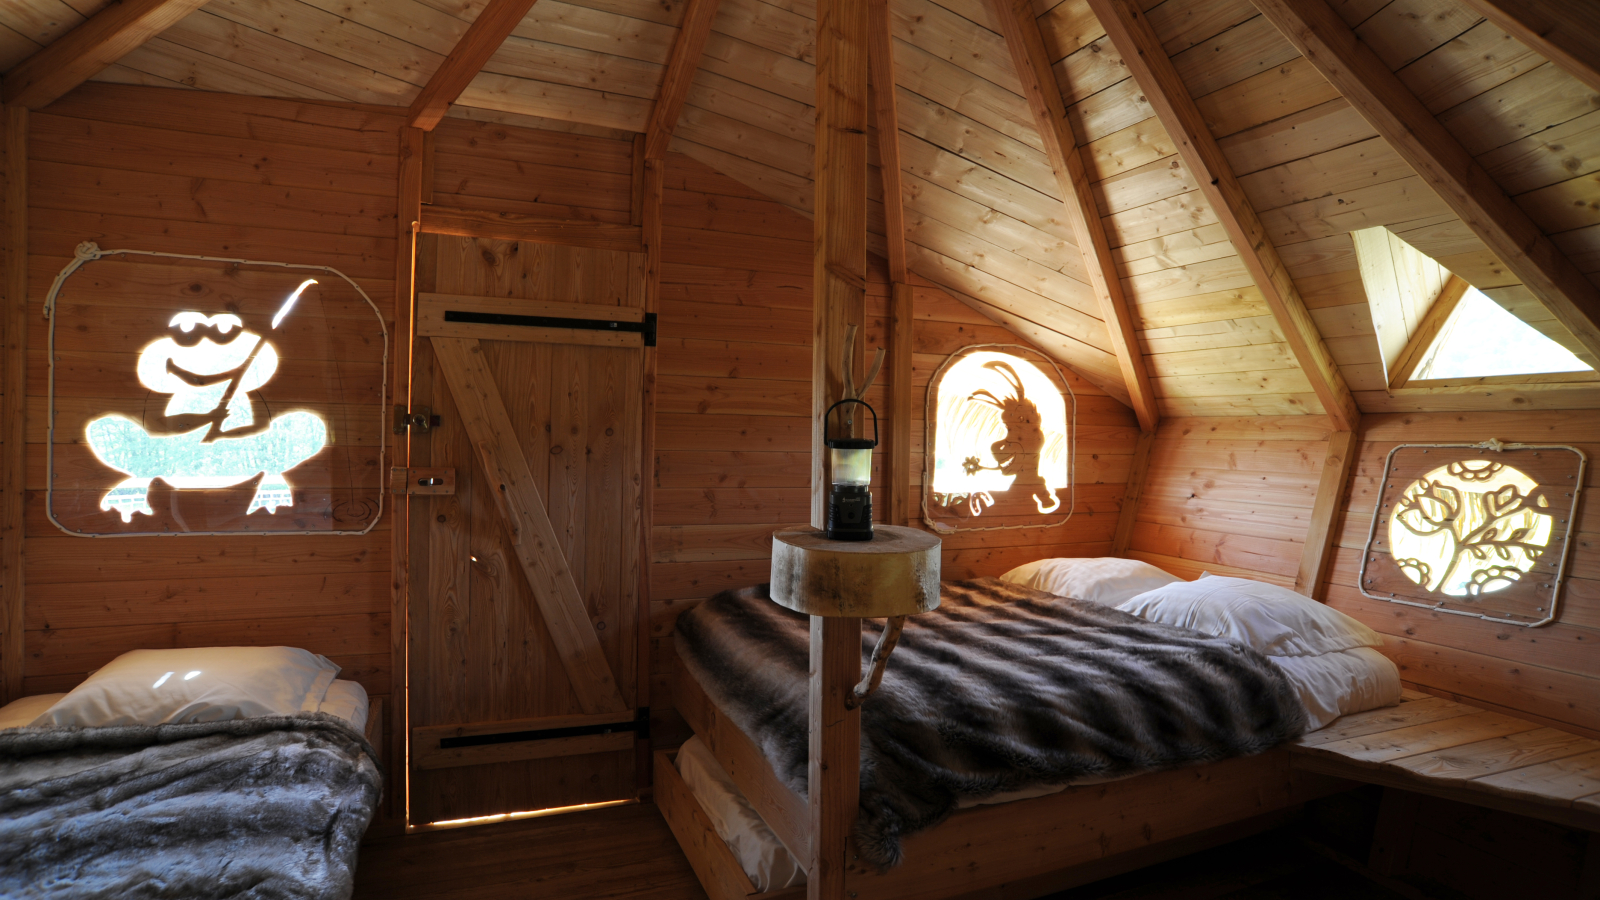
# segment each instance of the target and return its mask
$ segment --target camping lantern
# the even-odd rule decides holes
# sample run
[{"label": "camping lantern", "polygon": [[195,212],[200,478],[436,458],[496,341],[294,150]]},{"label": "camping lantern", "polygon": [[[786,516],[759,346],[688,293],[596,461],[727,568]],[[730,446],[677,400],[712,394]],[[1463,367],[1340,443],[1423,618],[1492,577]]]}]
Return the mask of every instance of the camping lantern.
[{"label": "camping lantern", "polygon": [[[832,483],[827,513],[827,537],[832,540],[867,541],[873,537],[870,486],[873,450],[878,444],[878,425],[875,411],[869,404],[857,399],[839,400],[829,408],[824,418],[824,442],[830,453]],[[846,415],[843,437],[835,437],[828,433],[828,424],[835,409],[848,404],[859,404],[873,415],[873,437],[869,439],[851,437],[853,416]]]}]

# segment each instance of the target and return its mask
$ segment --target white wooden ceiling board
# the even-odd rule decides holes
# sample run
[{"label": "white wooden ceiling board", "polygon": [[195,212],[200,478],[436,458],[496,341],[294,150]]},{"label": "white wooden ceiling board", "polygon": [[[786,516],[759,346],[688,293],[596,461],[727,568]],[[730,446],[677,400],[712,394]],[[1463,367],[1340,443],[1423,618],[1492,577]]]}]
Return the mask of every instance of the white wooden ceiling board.
[{"label": "white wooden ceiling board", "polygon": [[1105,37],[1105,31],[1084,0],[1065,0],[1038,15],[1038,21],[1047,52],[1052,62],[1056,62],[1085,46]]},{"label": "white wooden ceiling board", "polygon": [[997,174],[992,171],[946,151],[934,144],[913,135],[904,135],[901,142],[903,168],[921,178],[940,184],[961,195],[1038,228],[1051,228],[1050,223],[1061,223],[1065,213],[1058,199]]},{"label": "white wooden ceiling board", "polygon": [[1473,28],[1483,19],[1470,7],[1455,0],[1395,0],[1356,27],[1355,32],[1391,70],[1396,70]]},{"label": "white wooden ceiling board", "polygon": [[1040,193],[1060,203],[1053,169],[1042,151],[904,89],[897,89],[897,108],[901,130],[930,142],[973,163],[1020,184],[1034,187]]},{"label": "white wooden ceiling board", "polygon": [[1295,59],[1300,55],[1266,17],[1256,16],[1203,43],[1194,46],[1173,56],[1171,61],[1188,88],[1192,97],[1200,97]]},{"label": "white wooden ceiling board", "polygon": [[1129,78],[1103,90],[1068,108],[1067,114],[1080,147],[1152,118],[1154,113],[1137,85]]},{"label": "white wooden ceiling board", "polygon": [[484,65],[482,71],[534,81],[654,101],[664,70],[663,65],[511,36],[507,38],[497,51]]},{"label": "white wooden ceiling board", "polygon": [[713,26],[718,33],[737,36],[740,40],[788,57],[814,64],[815,34],[815,23],[812,19],[758,0],[720,0]]},{"label": "white wooden ceiling board", "polygon": [[458,104],[533,116],[558,119],[640,133],[644,132],[653,104],[649,100],[565,85],[547,83],[482,71],[469,85],[458,100]]},{"label": "white wooden ceiling board", "polygon": [[39,47],[46,46],[86,20],[86,16],[79,13],[61,0],[9,0],[4,4],[0,4],[0,24]]},{"label": "white wooden ceiling board", "polygon": [[1221,231],[1221,225],[1214,224],[1172,235],[1166,235],[1125,247],[1113,248],[1112,253],[1120,276],[1124,278],[1146,274],[1174,267],[1192,265],[1229,257],[1238,257],[1224,233],[1219,240],[1215,233]]},{"label": "white wooden ceiling board", "polygon": [[[191,48],[162,38],[155,38],[121,58],[119,69],[147,74],[161,81],[175,82],[183,86],[206,91],[247,95],[332,100],[354,100],[358,98],[333,93],[295,82],[225,59],[198,53]],[[91,80],[110,80],[104,71]]]},{"label": "white wooden ceiling board", "polygon": [[295,0],[212,0],[199,14],[208,12],[245,26],[277,36],[303,47],[321,52],[417,86],[424,84],[444,59],[445,54],[433,52]]},{"label": "white wooden ceiling board", "polygon": [[810,106],[814,105],[815,87],[815,69],[813,65],[722,34],[714,27],[708,36],[700,68]]},{"label": "white wooden ceiling board", "polygon": [[702,68],[697,74],[686,97],[686,106],[702,109],[732,118],[809,145],[815,141],[815,109],[808,105],[723,76]]},{"label": "white wooden ceiling board", "polygon": [[1250,0],[1167,0],[1150,9],[1147,20],[1169,56],[1175,55],[1195,45],[1209,40],[1256,16],[1258,12]]},{"label": "white wooden ceiling board", "polygon": [[1283,337],[1274,317],[1266,315],[1144,330],[1138,333],[1140,345],[1146,354],[1153,354],[1282,343]]},{"label": "white wooden ceiling board", "polygon": [[1043,152],[1043,143],[1025,99],[1020,95],[973,76],[965,70],[910,43],[895,38],[894,51],[898,88],[916,94]]},{"label": "white wooden ceiling board", "polygon": [[1136,304],[1198,295],[1210,291],[1247,288],[1254,284],[1240,257],[1235,252],[1209,261],[1163,269],[1123,279],[1127,292]]},{"label": "white wooden ceiling board", "polygon": [[1064,101],[1068,105],[1078,102],[1126,78],[1126,69],[1120,55],[1108,37],[1103,37],[1088,46],[1079,49],[1053,65],[1052,71]]},{"label": "white wooden ceiling board", "polygon": [[1397,71],[1397,75],[1430,111],[1437,114],[1514,78],[1544,63],[1543,58],[1486,19],[1466,32],[1443,44]]},{"label": "white wooden ceiling board", "polygon": [[813,197],[812,182],[808,179],[746,159],[716,148],[690,141],[675,134],[670,149],[682,153],[734,179],[769,198],[809,217],[813,210]]},{"label": "white wooden ceiling board", "polygon": [[809,181],[813,178],[813,150],[811,145],[791,137],[766,131],[754,125],[696,107],[685,105],[674,134],[696,143],[725,148],[730,152],[779,169]]},{"label": "white wooden ceiling board", "polygon": [[674,26],[555,0],[538,0],[512,34],[519,38],[541,41],[664,65],[668,62],[679,29]]},{"label": "white wooden ceiling board", "polygon": [[1218,221],[1215,212],[1199,191],[1192,191],[1139,207],[1111,214],[1102,218],[1107,230],[1108,240],[1113,247],[1155,239],[1165,235],[1175,234],[1213,224]]},{"label": "white wooden ceiling board", "polygon": [[1154,161],[1133,169],[1115,174],[1091,185],[1098,215],[1102,216],[1133,209],[1196,190],[1198,186],[1179,157],[1174,156]]},{"label": "white wooden ceiling board", "polygon": [[937,56],[1014,94],[1021,96],[1021,86],[1010,60],[1009,49],[1001,36],[958,15],[930,0],[896,0],[891,6],[891,26],[894,36]]},{"label": "white wooden ceiling board", "polygon": [[1591,112],[1500,147],[1479,158],[1480,163],[1508,193],[1514,196],[1555,183],[1565,177],[1584,175],[1600,171],[1600,109]]},{"label": "white wooden ceiling board", "polygon": [[1082,255],[1066,234],[1062,223],[1050,222],[1048,231],[1003,214],[911,172],[904,172],[902,181],[907,207],[936,211],[939,219],[1006,250],[1062,272],[1081,282],[1087,280],[1082,261]]},{"label": "white wooden ceiling board", "polygon": [[459,41],[481,8],[468,15],[458,15],[451,11],[443,11],[418,0],[363,0],[357,3],[350,0],[299,0],[304,4],[441,56],[447,56]]},{"label": "white wooden ceiling board", "polygon": [[1098,336],[1104,329],[1093,294],[1087,286],[1057,271],[1000,248],[966,232],[942,222],[913,206],[906,210],[906,239],[936,250],[944,255],[1010,283],[1019,289],[1048,299],[1081,315],[1081,331],[1068,333],[1087,343],[1109,349],[1109,342],[1102,345]]},{"label": "white wooden ceiling board", "polygon": [[1584,87],[1554,64],[1547,63],[1446,111],[1438,117],[1472,154],[1479,155],[1593,111],[1597,102],[1595,93]]}]

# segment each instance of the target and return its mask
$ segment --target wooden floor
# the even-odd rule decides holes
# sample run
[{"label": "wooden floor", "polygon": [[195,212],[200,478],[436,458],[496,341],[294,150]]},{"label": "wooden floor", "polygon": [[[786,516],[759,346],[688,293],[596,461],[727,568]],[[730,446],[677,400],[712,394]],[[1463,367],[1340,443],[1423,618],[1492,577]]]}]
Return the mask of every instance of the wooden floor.
[{"label": "wooden floor", "polygon": [[[659,812],[651,805],[634,805],[527,821],[381,839],[362,847],[356,881],[356,900],[408,900],[412,898],[472,898],[480,900],[515,898],[702,900],[705,896]],[[1403,900],[1393,893],[1307,850],[1290,829],[1282,829],[1052,896],[1052,900],[1358,900]]]}]

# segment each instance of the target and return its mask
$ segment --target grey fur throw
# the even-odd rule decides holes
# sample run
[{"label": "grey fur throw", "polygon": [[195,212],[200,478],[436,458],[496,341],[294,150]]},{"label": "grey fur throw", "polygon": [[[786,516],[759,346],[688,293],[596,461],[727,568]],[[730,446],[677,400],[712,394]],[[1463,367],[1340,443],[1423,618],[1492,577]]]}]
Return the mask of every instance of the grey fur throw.
[{"label": "grey fur throw", "polygon": [[382,781],[370,744],[341,720],[321,712],[188,725],[23,728],[0,731],[0,898],[252,898],[292,900],[350,897],[359,842],[375,812]]},{"label": "grey fur throw", "polygon": [[[853,835],[861,858],[885,869],[899,863],[903,838],[940,822],[964,799],[1093,776],[1110,777],[1258,753],[1304,732],[1307,714],[1282,672],[1265,657],[1235,642],[1148,621],[1108,607],[983,579],[943,583],[939,609],[908,618],[881,688],[862,705],[860,810]],[[689,672],[723,711],[757,744],[784,782],[803,796],[807,789],[808,620],[771,602],[764,586],[717,595],[679,618],[675,642]],[[862,650],[869,653],[882,624],[865,623]]]}]

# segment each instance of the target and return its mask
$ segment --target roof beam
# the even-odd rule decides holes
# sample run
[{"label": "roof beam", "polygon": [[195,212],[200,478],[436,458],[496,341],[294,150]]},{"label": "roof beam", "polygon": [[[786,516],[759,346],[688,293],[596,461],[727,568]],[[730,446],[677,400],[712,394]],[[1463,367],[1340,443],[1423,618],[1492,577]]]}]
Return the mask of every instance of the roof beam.
[{"label": "roof beam", "polygon": [[719,5],[719,0],[689,0],[646,131],[645,159],[664,159],[688,93],[698,70],[708,36]]},{"label": "roof beam", "polygon": [[1136,339],[1132,314],[1082,158],[1068,120],[1065,104],[1053,72],[1031,0],[989,0],[991,10],[1000,25],[1061,191],[1064,207],[1110,335],[1111,344],[1142,431],[1153,432],[1159,421],[1157,403],[1143,354]]},{"label": "roof beam", "polygon": [[105,8],[48,46],[16,65],[5,75],[0,95],[5,105],[39,109],[56,100],[205,4],[208,0],[122,0]]},{"label": "roof beam", "polygon": [[1565,70],[1592,90],[1600,91],[1600,5],[1579,0],[1465,0],[1466,4],[1512,36]]},{"label": "roof beam", "polygon": [[1394,391],[1406,386],[1471,286],[1458,276],[1452,275],[1433,302],[1397,358],[1389,373],[1389,390]]},{"label": "roof beam", "polygon": [[434,129],[446,114],[450,105],[454,103],[527,14],[537,0],[489,0],[488,4],[470,26],[412,103],[409,112],[408,126],[427,131]]},{"label": "roof beam", "polygon": [[1140,8],[1127,0],[1088,0],[1091,7],[1171,137],[1269,307],[1286,341],[1337,431],[1353,430],[1361,414],[1306,306],[1232,168]]},{"label": "roof beam", "polygon": [[1258,8],[1435,191],[1485,244],[1590,352],[1600,356],[1600,291],[1493,179],[1452,134],[1323,0],[1252,0]]},{"label": "roof beam", "polygon": [[869,85],[873,107],[873,120],[878,136],[880,172],[884,194],[887,246],[890,280],[897,284],[907,284],[908,274],[902,184],[902,170],[891,27],[887,0],[869,0],[868,60],[869,64]]}]

